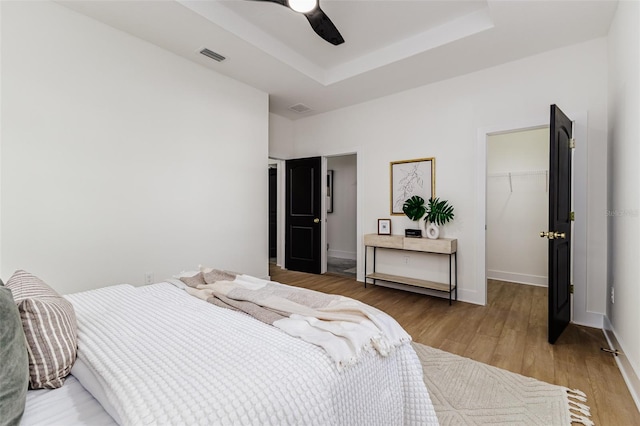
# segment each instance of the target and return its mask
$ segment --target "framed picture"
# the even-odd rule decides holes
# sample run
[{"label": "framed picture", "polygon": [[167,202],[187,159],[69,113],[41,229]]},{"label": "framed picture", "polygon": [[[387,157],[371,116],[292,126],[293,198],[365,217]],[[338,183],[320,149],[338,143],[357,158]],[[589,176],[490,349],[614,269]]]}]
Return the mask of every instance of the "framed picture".
[{"label": "framed picture", "polygon": [[435,157],[390,162],[390,211],[391,215],[404,215],[402,208],[405,201],[415,195],[422,197],[427,202],[430,198],[435,197]]},{"label": "framed picture", "polygon": [[391,235],[391,220],[389,219],[378,219],[378,235]]},{"label": "framed picture", "polygon": [[329,213],[333,213],[333,177],[334,171],[332,170],[327,170],[327,180],[326,184],[327,186],[326,190],[327,196],[327,205],[326,205],[328,214]]}]

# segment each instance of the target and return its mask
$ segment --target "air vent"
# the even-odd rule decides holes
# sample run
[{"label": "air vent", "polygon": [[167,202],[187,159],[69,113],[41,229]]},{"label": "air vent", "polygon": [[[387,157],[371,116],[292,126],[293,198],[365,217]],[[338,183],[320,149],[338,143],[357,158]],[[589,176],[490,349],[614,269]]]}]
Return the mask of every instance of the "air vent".
[{"label": "air vent", "polygon": [[205,48],[200,51],[200,53],[218,62],[222,62],[226,59],[225,57],[217,53],[206,48]]},{"label": "air vent", "polygon": [[295,112],[300,113],[305,113],[312,110],[311,108],[301,103],[299,103],[289,107],[289,109]]}]

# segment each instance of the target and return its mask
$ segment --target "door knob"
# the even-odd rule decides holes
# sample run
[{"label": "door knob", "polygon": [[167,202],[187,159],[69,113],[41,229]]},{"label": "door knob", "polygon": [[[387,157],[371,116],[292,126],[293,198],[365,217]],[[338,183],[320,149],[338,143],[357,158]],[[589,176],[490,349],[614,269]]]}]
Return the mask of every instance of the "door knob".
[{"label": "door knob", "polygon": [[315,218],[314,220],[314,224],[315,222],[316,224],[320,222],[320,219],[319,218]]},{"label": "door knob", "polygon": [[562,239],[566,238],[566,234],[563,232],[564,233],[550,231],[548,232],[544,232],[544,231],[539,234],[541,238],[547,237],[547,238],[551,240],[554,239]]}]

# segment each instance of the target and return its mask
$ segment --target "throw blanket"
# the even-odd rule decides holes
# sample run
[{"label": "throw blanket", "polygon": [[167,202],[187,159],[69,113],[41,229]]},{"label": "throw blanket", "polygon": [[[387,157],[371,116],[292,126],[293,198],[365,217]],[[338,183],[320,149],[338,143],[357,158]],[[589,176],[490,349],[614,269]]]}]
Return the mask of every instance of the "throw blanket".
[{"label": "throw blanket", "polygon": [[222,271],[212,270],[207,273],[181,280],[190,286],[185,288],[188,293],[219,306],[244,312],[263,322],[274,326],[293,336],[323,348],[336,363],[339,369],[356,363],[365,350],[375,349],[381,356],[388,356],[394,348],[412,339],[404,329],[389,315],[373,307],[348,297],[327,294],[307,289],[290,286],[245,275],[235,275]]}]

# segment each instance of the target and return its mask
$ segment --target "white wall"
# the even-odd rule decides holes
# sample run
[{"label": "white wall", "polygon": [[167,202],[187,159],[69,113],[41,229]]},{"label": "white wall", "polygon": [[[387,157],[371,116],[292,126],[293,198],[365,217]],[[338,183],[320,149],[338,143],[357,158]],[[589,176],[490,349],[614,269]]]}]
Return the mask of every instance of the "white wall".
[{"label": "white wall", "polygon": [[549,128],[541,128],[530,130],[491,135],[487,142],[487,181],[486,208],[487,212],[486,253],[487,278],[543,286],[547,286],[548,248],[547,244],[541,244],[539,233],[548,227],[548,184],[547,175],[549,163]]},{"label": "white wall", "polygon": [[327,169],[335,171],[333,185],[334,190],[333,203],[333,213],[327,213],[327,230],[328,256],[347,259],[356,259],[357,249],[356,221],[357,215],[357,155],[347,155],[327,158]]},{"label": "white wall", "polygon": [[293,126],[291,120],[274,114],[269,114],[269,157],[276,159],[282,159],[284,160],[292,158],[291,156],[294,150]]},{"label": "white wall", "polygon": [[[500,66],[320,115],[294,121],[294,155],[301,157],[348,151],[348,147],[359,146],[359,160],[362,164],[361,178],[358,183],[363,199],[361,212],[362,234],[376,232],[377,218],[389,217],[389,161],[436,156],[436,192],[438,196],[449,200],[456,210],[456,219],[442,228],[442,236],[458,238],[460,299],[481,304],[484,299],[483,286],[478,271],[479,260],[477,254],[479,228],[476,223],[481,214],[476,200],[478,167],[484,172],[485,164],[479,161],[477,136],[479,129],[500,126],[518,127],[518,123],[548,122],[550,104],[558,104],[566,113],[583,112],[589,118],[575,124],[584,128],[585,140],[581,141],[583,149],[588,151],[589,192],[585,214],[589,236],[586,253],[590,260],[583,291],[588,292],[588,311],[604,313],[606,258],[602,230],[607,227],[602,211],[606,204],[606,165],[601,164],[606,155],[607,96],[606,92],[607,64],[605,38],[549,52]],[[417,257],[407,266],[396,266],[404,273],[419,276],[425,276],[425,261]],[[391,221],[395,234],[412,224],[406,217],[394,216]],[[432,270],[436,279],[444,279],[447,267]],[[363,278],[363,258],[359,258],[359,279]]]},{"label": "white wall", "polygon": [[[640,275],[640,264],[637,257],[640,252],[640,127],[639,123],[640,111],[640,4],[636,2],[622,1],[619,5],[611,27],[608,40],[609,57],[609,195],[607,208],[609,232],[608,249],[609,266],[608,277],[609,283],[608,294],[615,289],[614,302],[607,297],[607,316],[605,323],[612,345],[624,352],[617,360],[640,409],[640,308],[640,286],[638,282]],[[598,214],[605,215],[605,211]]]},{"label": "white wall", "polygon": [[153,272],[157,281],[202,263],[262,276],[268,275],[266,161],[268,154],[268,96],[264,93],[220,75],[148,43],[50,2],[2,2],[2,103],[1,176],[2,253],[0,274],[6,280],[17,267],[31,271],[64,293],[124,282],[143,284],[145,272]]}]

